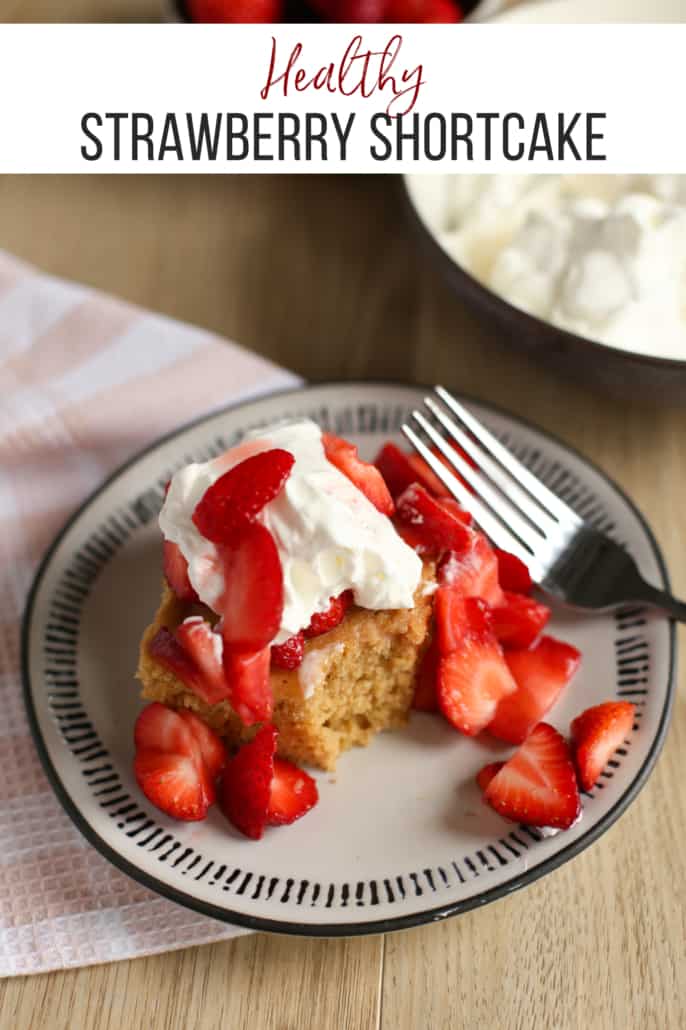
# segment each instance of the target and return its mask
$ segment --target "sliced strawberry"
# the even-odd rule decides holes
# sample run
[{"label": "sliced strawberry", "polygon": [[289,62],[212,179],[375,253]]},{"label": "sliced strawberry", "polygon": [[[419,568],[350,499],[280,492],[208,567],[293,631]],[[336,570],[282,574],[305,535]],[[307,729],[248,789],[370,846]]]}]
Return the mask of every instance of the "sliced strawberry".
[{"label": "sliced strawberry", "polygon": [[507,652],[505,659],[517,685],[517,692],[500,702],[488,730],[491,735],[514,744],[522,743],[534,728],[552,707],[561,692],[577,670],[581,657],[577,648],[550,637],[543,637],[533,649]]},{"label": "sliced strawberry", "polygon": [[192,519],[201,534],[207,539],[218,544],[229,542],[234,534],[256,518],[263,508],[279,494],[290,474],[295,460],[292,454],[282,449],[272,449],[252,456],[227,471],[209,487],[195,508]]},{"label": "sliced strawberry", "polygon": [[304,656],[304,645],[305,639],[302,631],[280,644],[271,646],[271,663],[278,668],[289,670],[295,669],[302,663]]},{"label": "sliced strawberry", "polygon": [[492,779],[485,792],[485,800],[505,818],[531,825],[567,829],[577,820],[580,810],[580,801],[574,769],[569,749],[563,737],[551,725],[539,723],[525,742]]},{"label": "sliced strawberry", "polygon": [[504,660],[502,651],[491,629],[486,604],[474,598],[456,598],[451,603],[451,638],[455,648],[441,658],[438,669],[437,692],[439,705],[446,718],[459,730],[469,736],[476,735],[489,724],[501,699],[515,692],[516,684]]},{"label": "sliced strawberry", "polygon": [[222,635],[225,647],[239,651],[259,651],[271,642],[278,631],[283,611],[283,572],[276,544],[267,528],[258,522],[244,526],[230,541],[220,547],[220,554],[227,591],[218,604],[222,613]]},{"label": "sliced strawberry", "polygon": [[200,718],[193,712],[187,709],[178,710],[178,716],[182,719],[192,736],[209,776],[213,781],[219,775],[227,760],[226,748],[220,737]]},{"label": "sliced strawberry", "polygon": [[391,517],[394,511],[394,503],[382,476],[376,467],[360,459],[357,448],[349,442],[329,433],[323,433],[322,439],[327,459],[343,473],[368,499],[381,513]]},{"label": "sliced strawberry", "polygon": [[208,704],[215,704],[229,697],[231,692],[223,668],[223,643],[221,637],[201,616],[187,618],[175,631],[176,640],[193,661],[202,679],[203,688],[200,695]]},{"label": "sliced strawberry", "polygon": [[325,612],[313,614],[309,625],[304,631],[305,638],[310,639],[332,630],[339,625],[353,601],[352,591],[346,591],[337,597],[331,597],[329,608]]},{"label": "sliced strawberry", "polygon": [[441,584],[455,589],[465,597],[480,597],[493,607],[503,604],[504,596],[498,580],[498,564],[496,556],[486,537],[479,531],[471,530],[466,548],[446,554],[439,565],[438,578]]},{"label": "sliced strawberry", "polygon": [[438,672],[438,665],[441,657],[436,640],[434,640],[424,654],[420,663],[416,678],[412,707],[417,710],[431,712],[438,711],[438,703],[436,693],[436,687]]},{"label": "sliced strawberry", "polygon": [[504,604],[492,610],[492,623],[496,637],[505,648],[522,649],[530,647],[539,636],[549,620],[551,612],[548,607],[522,594],[505,591]]},{"label": "sliced strawberry", "polygon": [[225,815],[236,828],[251,839],[260,839],[266,826],[274,768],[274,763],[278,734],[273,726],[269,725],[262,728],[251,741],[240,748],[236,755],[227,762],[220,785],[220,804]]},{"label": "sliced strawberry", "polygon": [[437,553],[448,550],[462,553],[470,547],[471,531],[465,526],[464,522],[434,498],[421,485],[413,483],[400,496],[397,501],[397,512],[399,520],[411,526],[416,535],[429,547]]},{"label": "sliced strawberry", "polygon": [[635,705],[624,701],[607,701],[586,710],[571,723],[571,731],[580,786],[584,791],[589,791],[597,781],[615,751],[622,746],[630,734],[634,721]]},{"label": "sliced strawberry", "polygon": [[209,685],[204,676],[191,657],[167,628],[163,627],[158,631],[149,644],[149,655],[172,673],[203,700],[209,704],[214,704],[226,696],[224,689],[220,695]]},{"label": "sliced strawberry", "polygon": [[282,825],[292,823],[307,813],[318,801],[319,797],[316,782],[311,776],[291,763],[275,757],[267,813],[267,822],[271,825]]},{"label": "sliced strawberry", "polygon": [[486,764],[477,774],[476,781],[482,792],[485,792],[494,776],[500,771],[505,763],[501,761]]},{"label": "sliced strawberry", "polygon": [[137,751],[134,762],[134,772],[140,788],[151,803],[171,817],[186,821],[197,821],[205,818],[209,807],[214,799],[214,788],[203,763],[183,754],[150,749]]},{"label": "sliced strawberry", "polygon": [[473,519],[470,513],[466,510],[451,496],[437,498],[439,504],[465,525],[468,526],[473,526]]},{"label": "sliced strawberry", "polygon": [[494,548],[498,563],[499,582],[504,591],[523,594],[528,594],[533,587],[533,582],[527,566],[515,555],[500,549]]},{"label": "sliced strawberry", "polygon": [[410,454],[407,459],[415,471],[414,481],[425,487],[436,499],[452,498],[452,496],[447,488],[425,460],[418,454]]},{"label": "sliced strawberry", "polygon": [[179,712],[159,702],[154,702],[146,706],[137,717],[134,729],[134,742],[137,751],[156,750],[168,753],[177,753],[192,757],[196,755],[196,744],[190,728],[180,716]]},{"label": "sliced strawberry", "polygon": [[381,449],[377,455],[374,464],[381,474],[393,498],[397,498],[406,488],[419,479],[418,472],[410,460],[410,456],[393,443],[388,441]]},{"label": "sliced strawberry", "polygon": [[169,540],[165,540],[163,546],[163,564],[165,577],[169,585],[179,599],[191,602],[198,602],[198,597],[190,582],[188,574],[188,564],[178,545]]},{"label": "sliced strawberry", "polygon": [[271,650],[268,646],[256,652],[240,652],[225,648],[224,657],[224,669],[231,691],[231,704],[245,725],[252,725],[257,722],[264,722],[271,718],[273,707],[273,698],[269,677]]}]

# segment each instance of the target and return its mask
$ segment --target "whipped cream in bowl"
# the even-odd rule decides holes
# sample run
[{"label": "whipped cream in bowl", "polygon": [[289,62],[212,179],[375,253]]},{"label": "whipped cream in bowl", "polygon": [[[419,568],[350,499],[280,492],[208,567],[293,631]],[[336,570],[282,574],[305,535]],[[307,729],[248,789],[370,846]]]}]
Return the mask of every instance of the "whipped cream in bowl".
[{"label": "whipped cream in bowl", "polygon": [[430,237],[432,253],[458,294],[505,330],[507,337],[544,361],[586,381],[596,378],[604,387],[625,395],[635,386],[641,395],[686,401],[686,175],[574,175],[468,174],[464,175],[409,175],[405,179],[408,196],[423,232]]},{"label": "whipped cream in bowl", "polygon": [[388,517],[380,513],[356,486],[326,458],[320,429],[312,420],[303,419],[278,423],[249,433],[238,446],[210,462],[189,464],[174,474],[158,522],[165,538],[178,545],[188,564],[189,578],[201,601],[214,610],[227,589],[216,546],[201,535],[192,520],[193,511],[208,488],[229,469],[257,453],[280,447],[296,459],[290,474],[279,494],[263,508],[258,518],[272,534],[282,566],[284,585],[284,605],[281,624],[272,644],[280,644],[309,625],[313,615],[328,610],[331,598],[351,589],[357,606],[378,610],[412,608],[423,567],[418,555],[400,538]]}]

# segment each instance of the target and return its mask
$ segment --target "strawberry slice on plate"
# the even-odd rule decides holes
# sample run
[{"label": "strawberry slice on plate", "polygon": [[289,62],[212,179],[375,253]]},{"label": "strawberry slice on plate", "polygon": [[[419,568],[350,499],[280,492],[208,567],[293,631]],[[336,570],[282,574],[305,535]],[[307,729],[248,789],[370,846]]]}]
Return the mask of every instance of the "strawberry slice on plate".
[{"label": "strawberry slice on plate", "polygon": [[504,595],[498,579],[498,561],[494,551],[484,534],[477,530],[469,530],[467,546],[459,550],[451,551],[444,556],[438,568],[438,579],[441,584],[453,588],[465,597],[480,597],[493,607],[503,604]]},{"label": "strawberry slice on plate", "polygon": [[443,652],[448,640],[452,649],[448,654],[443,653],[438,666],[437,695],[441,711],[456,728],[468,736],[475,736],[490,723],[501,699],[516,691],[516,684],[505,662],[502,651],[491,629],[487,606],[476,598],[451,598],[450,615],[451,620],[450,635],[444,632],[439,639],[439,646]]},{"label": "strawberry slice on plate", "polygon": [[388,442],[381,449],[375,459],[374,464],[384,479],[385,483],[393,498],[397,498],[405,489],[413,483],[418,481],[427,486],[418,471],[410,460],[410,456],[392,442]]},{"label": "strawberry slice on plate", "polygon": [[439,662],[441,657],[436,639],[434,639],[422,657],[416,677],[412,708],[419,711],[434,712],[438,710],[438,704],[436,689]]},{"label": "strawberry slice on plate", "polygon": [[220,552],[226,591],[218,606],[222,612],[221,630],[225,648],[243,652],[256,652],[268,645],[278,632],[283,611],[283,572],[277,548],[270,531],[260,523],[250,523],[234,534],[231,540],[220,547]]},{"label": "strawberry slice on plate", "polygon": [[271,825],[283,825],[292,823],[307,813],[318,801],[319,797],[316,782],[311,776],[291,763],[275,757],[273,765],[273,776],[271,784],[267,812],[267,822]]},{"label": "strawberry slice on plate", "polygon": [[488,787],[491,781],[502,768],[505,763],[501,761],[497,761],[488,764],[481,768],[477,774],[476,779],[477,784],[483,793]]},{"label": "strawberry slice on plate", "polygon": [[252,456],[231,468],[209,487],[195,508],[192,519],[200,533],[207,539],[217,544],[229,542],[235,533],[254,520],[266,505],[277,497],[291,473],[295,459],[290,452],[276,448]]},{"label": "strawberry slice on plate", "polygon": [[505,592],[527,594],[533,589],[533,582],[527,566],[516,555],[498,548],[494,548],[498,563],[499,583]]},{"label": "strawberry slice on plate", "polygon": [[373,465],[362,460],[359,456],[357,447],[331,433],[322,433],[322,440],[326,456],[329,462],[340,470],[367,498],[383,515],[390,516],[394,513],[394,503],[387,486],[379,470]]},{"label": "strawberry slice on plate", "polygon": [[458,517],[447,507],[436,499],[421,485],[413,483],[397,498],[397,515],[400,522],[409,526],[418,540],[434,552],[453,551],[461,554],[469,549],[471,541],[471,532],[462,519]]},{"label": "strawberry slice on plate", "polygon": [[240,748],[236,755],[227,762],[220,785],[220,802],[222,810],[231,823],[246,836],[255,839],[261,839],[267,820],[278,733],[274,726],[268,725],[261,729],[251,741]]},{"label": "strawberry slice on plate", "polygon": [[292,670],[298,667],[302,663],[304,656],[304,634],[301,630],[300,632],[286,640],[282,645],[272,645],[271,650],[271,662],[275,667],[287,670]]},{"label": "strawberry slice on plate", "polygon": [[607,701],[586,710],[571,723],[571,731],[580,786],[583,790],[588,791],[594,786],[612,756],[628,737],[633,725],[635,713],[635,705],[624,701]]},{"label": "strawberry slice on plate", "polygon": [[558,731],[546,723],[539,723],[524,743],[493,777],[487,787],[484,796],[485,801],[505,818],[528,825],[568,829],[576,820],[580,812],[580,800],[574,767],[568,745]]},{"label": "strawberry slice on plate", "polygon": [[134,771],[138,784],[149,801],[171,817],[186,821],[196,821],[204,818],[215,797],[213,779],[225,761],[224,747],[219,738],[191,712],[178,712],[160,703],[154,703],[145,707],[138,717],[134,731],[135,750]]},{"label": "strawberry slice on plate", "polygon": [[214,798],[214,791],[206,770],[192,758],[182,754],[153,750],[137,751],[134,762],[134,770],[137,782],[148,800],[159,809],[173,818],[184,821],[198,821],[204,819]]},{"label": "strawberry slice on plate", "polygon": [[546,715],[578,668],[581,658],[580,653],[575,647],[546,635],[530,650],[511,651],[505,654],[505,660],[517,685],[517,691],[499,703],[488,731],[494,737],[515,744],[522,743],[541,719]]},{"label": "strawberry slice on plate", "polygon": [[326,611],[314,614],[308,626],[303,632],[306,639],[311,639],[330,631],[340,624],[349,608],[353,603],[353,596],[352,591],[348,590],[337,596],[330,599],[330,604]]},{"label": "strawberry slice on plate", "polygon": [[198,597],[190,582],[188,574],[188,564],[178,545],[169,540],[165,540],[163,546],[163,564],[164,574],[168,584],[180,600],[192,602],[198,602]]},{"label": "strawberry slice on plate", "polygon": [[505,592],[504,603],[492,610],[492,624],[497,638],[505,648],[520,649],[529,648],[540,635],[549,620],[551,613],[548,607],[522,594]]}]

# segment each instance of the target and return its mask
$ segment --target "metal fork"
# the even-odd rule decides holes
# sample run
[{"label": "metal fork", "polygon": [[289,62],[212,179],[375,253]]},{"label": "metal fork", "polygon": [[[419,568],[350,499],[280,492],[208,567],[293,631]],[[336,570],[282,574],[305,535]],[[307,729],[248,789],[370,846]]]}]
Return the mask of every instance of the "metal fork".
[{"label": "metal fork", "polygon": [[[526,468],[493,434],[445,389],[437,385],[433,395],[424,398],[425,411],[414,410],[402,430],[408,441],[496,546],[517,555],[527,566],[539,588],[573,608],[604,611],[640,604],[659,608],[677,620],[686,621],[686,604],[644,581],[632,557],[617,543],[585,521]],[[430,449],[434,447],[443,457],[450,468]],[[471,460],[466,460],[450,441]]]}]

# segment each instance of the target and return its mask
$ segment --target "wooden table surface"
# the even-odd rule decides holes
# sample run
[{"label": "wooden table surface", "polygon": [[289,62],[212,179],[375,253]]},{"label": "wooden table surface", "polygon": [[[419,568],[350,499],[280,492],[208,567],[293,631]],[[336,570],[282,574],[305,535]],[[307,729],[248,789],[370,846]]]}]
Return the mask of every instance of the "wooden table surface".
[{"label": "wooden table surface", "polygon": [[[229,336],[310,378],[389,377],[421,381],[444,381],[533,420],[589,455],[615,478],[646,513],[666,554],[675,589],[686,595],[686,538],[682,505],[686,503],[686,411],[617,402],[558,379],[513,353],[456,300],[421,259],[403,220],[394,180],[383,177],[145,177],[0,178],[0,246],[43,267]],[[686,1027],[686,796],[679,756],[686,751],[686,707],[682,675],[667,745],[650,781],[631,808],[603,838],[572,862],[512,897],[447,922],[382,937],[333,941],[297,939],[256,934],[231,942],[100,967],[8,980],[0,985],[1,1030],[48,1027],[52,1030],[187,1030],[301,1030],[449,1030],[532,1030],[610,1030],[615,1027],[666,1030]],[[155,16],[155,1],[2,0],[2,20],[90,20]]]}]

